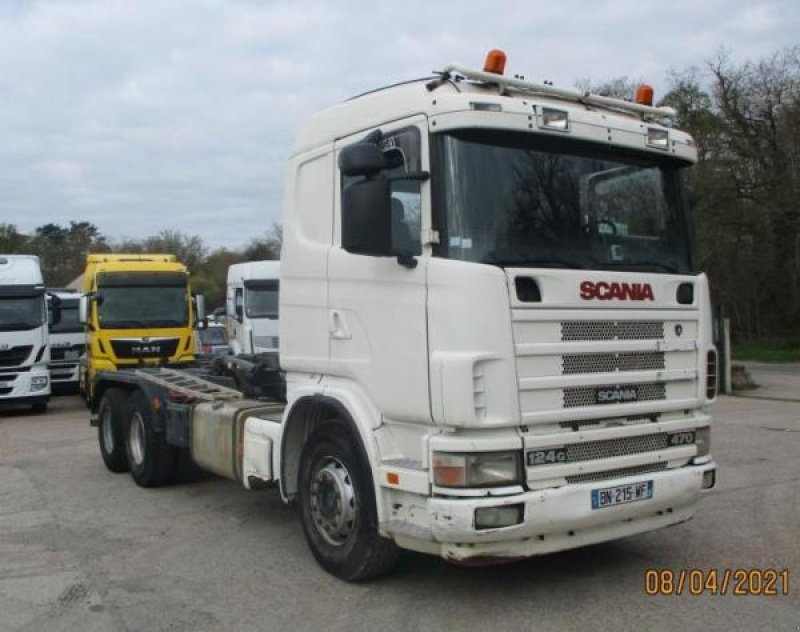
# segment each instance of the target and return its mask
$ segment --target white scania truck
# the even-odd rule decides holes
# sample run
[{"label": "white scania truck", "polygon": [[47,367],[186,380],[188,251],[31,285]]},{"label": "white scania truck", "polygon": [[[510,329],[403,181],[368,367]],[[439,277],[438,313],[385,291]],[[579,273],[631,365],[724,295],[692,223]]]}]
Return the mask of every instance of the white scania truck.
[{"label": "white scania truck", "polygon": [[266,352],[277,352],[279,340],[278,329],[278,308],[280,263],[276,261],[252,261],[232,265],[228,268],[226,299],[226,325],[228,329],[228,343],[233,355],[249,354],[254,355]]},{"label": "white scania truck", "polygon": [[690,519],[702,494],[716,484],[707,408],[716,395],[716,363],[706,276],[697,270],[682,174],[697,159],[693,139],[669,125],[672,110],[652,106],[652,91],[643,88],[632,103],[503,76],[502,55],[491,53],[483,72],[450,65],[433,78],[410,82],[361,95],[316,116],[300,134],[288,164],[280,277],[280,369],[286,372],[286,405],[251,399],[183,370],[153,369],[100,374],[96,377],[100,404],[94,415],[103,449],[123,452],[136,482],[144,487],[170,482],[179,449],[188,450],[198,466],[241,482],[248,489],[276,483],[284,500],[296,502],[308,545],[324,569],[351,581],[388,572],[400,548],[423,551],[460,563],[498,562],[582,546],[674,525]]},{"label": "white scania truck", "polygon": [[[50,382],[47,364],[49,360],[48,337],[48,322],[45,298],[45,287],[38,257],[30,255],[0,255],[0,404],[28,404],[37,412],[43,412],[47,409],[50,393]],[[57,321],[60,316],[57,302],[54,306],[53,318]]]}]

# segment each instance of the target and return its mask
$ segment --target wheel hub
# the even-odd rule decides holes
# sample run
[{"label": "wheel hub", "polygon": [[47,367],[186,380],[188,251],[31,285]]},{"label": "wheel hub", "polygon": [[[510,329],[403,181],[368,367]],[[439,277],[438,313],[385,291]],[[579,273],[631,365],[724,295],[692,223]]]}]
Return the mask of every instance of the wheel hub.
[{"label": "wheel hub", "polygon": [[135,412],[131,418],[129,433],[130,450],[134,463],[138,466],[144,462],[145,448],[145,434],[144,421],[142,416],[139,412]]},{"label": "wheel hub", "polygon": [[355,492],[349,472],[341,462],[331,457],[319,463],[312,474],[310,501],[312,518],[319,533],[331,544],[341,547],[353,531],[355,526],[357,511],[355,499]]}]

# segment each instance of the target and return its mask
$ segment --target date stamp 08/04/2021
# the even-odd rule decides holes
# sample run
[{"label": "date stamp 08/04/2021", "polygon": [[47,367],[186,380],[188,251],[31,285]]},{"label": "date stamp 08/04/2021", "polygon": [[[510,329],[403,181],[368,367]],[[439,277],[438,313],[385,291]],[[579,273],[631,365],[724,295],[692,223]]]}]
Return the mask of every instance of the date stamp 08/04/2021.
[{"label": "date stamp 08/04/2021", "polygon": [[668,569],[650,569],[644,572],[644,593],[648,596],[679,596],[683,595],[698,596],[705,595],[724,596],[728,595],[739,596],[758,596],[777,597],[789,595],[789,570],[768,568],[764,569],[744,569],[687,568],[678,570]]}]

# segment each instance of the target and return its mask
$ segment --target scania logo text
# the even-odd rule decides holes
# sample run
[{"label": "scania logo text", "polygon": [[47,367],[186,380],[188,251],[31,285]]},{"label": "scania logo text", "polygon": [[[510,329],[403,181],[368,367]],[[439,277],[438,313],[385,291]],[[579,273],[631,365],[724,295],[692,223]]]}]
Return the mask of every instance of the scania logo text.
[{"label": "scania logo text", "polygon": [[649,283],[634,283],[602,282],[583,281],[580,285],[580,295],[583,300],[611,300],[615,299],[620,300],[645,301],[645,300],[654,301],[654,296],[652,288]]},{"label": "scania logo text", "polygon": [[608,404],[638,401],[638,389],[635,387],[608,387],[595,389],[595,400],[597,404]]}]

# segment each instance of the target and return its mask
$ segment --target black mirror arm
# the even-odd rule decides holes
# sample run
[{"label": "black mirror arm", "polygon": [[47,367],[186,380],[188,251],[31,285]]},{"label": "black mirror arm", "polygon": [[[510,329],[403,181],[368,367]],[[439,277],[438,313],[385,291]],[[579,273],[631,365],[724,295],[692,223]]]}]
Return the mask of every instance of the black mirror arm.
[{"label": "black mirror arm", "polygon": [[430,179],[431,175],[429,171],[418,171],[416,172],[411,172],[400,175],[387,178],[388,182],[399,181],[420,181],[424,182]]}]

